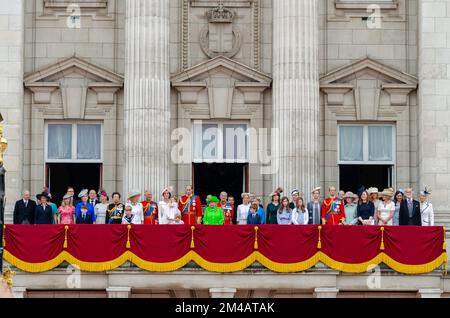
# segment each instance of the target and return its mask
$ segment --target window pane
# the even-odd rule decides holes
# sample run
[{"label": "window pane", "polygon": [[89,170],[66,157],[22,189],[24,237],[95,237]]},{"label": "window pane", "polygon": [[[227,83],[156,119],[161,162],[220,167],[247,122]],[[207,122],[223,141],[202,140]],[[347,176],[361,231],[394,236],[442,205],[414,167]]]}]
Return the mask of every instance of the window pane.
[{"label": "window pane", "polygon": [[193,138],[194,158],[196,160],[208,160],[217,159],[218,155],[218,151],[217,147],[218,143],[218,137],[219,133],[217,124],[194,124],[194,134]]},{"label": "window pane", "polygon": [[81,124],[77,126],[77,159],[92,160],[101,160],[101,125],[89,125]]},{"label": "window pane", "polygon": [[248,147],[247,124],[223,124],[224,147],[223,151],[224,155],[224,159],[229,160],[248,160],[248,153],[247,149]]},{"label": "window pane", "polygon": [[364,131],[362,126],[339,126],[339,139],[340,161],[363,161],[363,135]]},{"label": "window pane", "polygon": [[71,148],[72,150],[72,125],[52,124],[48,124],[48,159],[57,160],[72,159]]},{"label": "window pane", "polygon": [[393,151],[392,153],[393,146],[393,142],[392,138],[393,132],[393,126],[369,126],[369,161],[393,161]]}]

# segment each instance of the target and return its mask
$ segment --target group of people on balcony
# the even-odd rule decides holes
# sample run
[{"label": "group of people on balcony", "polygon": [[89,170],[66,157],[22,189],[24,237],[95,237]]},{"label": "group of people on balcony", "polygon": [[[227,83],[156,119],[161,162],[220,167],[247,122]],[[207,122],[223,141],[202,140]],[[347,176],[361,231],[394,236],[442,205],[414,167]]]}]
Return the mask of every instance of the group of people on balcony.
[{"label": "group of people on balcony", "polygon": [[14,224],[164,224],[247,225],[266,224],[297,225],[318,224],[341,225],[401,225],[434,226],[434,213],[432,204],[429,202],[430,190],[426,188],[420,192],[419,201],[413,200],[413,190],[410,188],[403,190],[384,189],[381,193],[377,188],[372,187],[368,189],[362,188],[356,193],[339,191],[334,187],[330,187],[328,197],[321,201],[321,188],[312,189],[310,201],[305,201],[300,195],[300,191],[296,189],[291,192],[291,198],[282,195],[284,189],[278,188],[272,193],[270,202],[264,210],[262,200],[251,193],[242,193],[242,204],[236,206],[234,198],[223,191],[218,197],[209,194],[206,198],[206,206],[202,206],[200,197],[194,194],[193,187],[189,184],[185,189],[185,194],[177,200],[170,186],[162,190],[160,203],[153,201],[153,194],[149,191],[144,192],[144,200],[140,201],[141,193],[137,191],[131,192],[124,204],[120,193],[114,192],[110,199],[106,191],[82,190],[76,200],[74,189],[70,186],[59,207],[51,201],[51,194],[45,191],[37,195],[37,203],[30,199],[30,191],[24,191],[22,199],[16,202],[14,210]]}]

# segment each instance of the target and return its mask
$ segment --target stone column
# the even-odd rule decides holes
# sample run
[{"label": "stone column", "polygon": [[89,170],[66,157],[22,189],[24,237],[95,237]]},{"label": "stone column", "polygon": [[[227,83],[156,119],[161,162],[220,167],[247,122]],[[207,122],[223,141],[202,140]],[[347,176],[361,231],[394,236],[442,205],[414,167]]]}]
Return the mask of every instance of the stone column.
[{"label": "stone column", "polygon": [[[319,186],[319,95],[318,16],[318,0],[278,0],[273,2],[273,114],[274,128],[279,129],[279,133],[272,148],[278,150],[279,170],[273,174],[273,188],[283,186],[287,195],[292,189],[299,188],[304,195],[309,194],[314,187]],[[277,156],[276,152],[271,156]]]},{"label": "stone column", "polygon": [[12,0],[3,2],[0,8],[0,51],[0,111],[4,118],[4,136],[8,141],[8,146],[4,158],[4,166],[7,171],[5,183],[6,183],[6,196],[5,223],[12,223],[12,211],[15,200],[21,196],[23,175],[22,176],[23,166],[23,99],[24,94],[23,83],[24,62],[23,58],[24,50],[24,0]]},{"label": "stone column", "polygon": [[[443,222],[447,223],[448,219],[445,215],[450,208],[450,167],[449,163],[450,157],[450,53],[449,45],[450,33],[449,27],[450,21],[450,0],[419,0],[419,32],[418,36],[419,68],[419,88],[418,92],[419,110],[418,120],[419,124],[418,138],[419,156],[419,185],[422,189],[427,184],[432,190],[432,200],[437,223]],[[414,189],[417,194],[420,189]]]},{"label": "stone column", "polygon": [[169,58],[169,0],[126,0],[126,45],[124,127],[124,145],[125,161],[123,174],[125,195],[132,190],[144,191],[146,189],[159,193],[169,183],[170,121],[170,81]]}]

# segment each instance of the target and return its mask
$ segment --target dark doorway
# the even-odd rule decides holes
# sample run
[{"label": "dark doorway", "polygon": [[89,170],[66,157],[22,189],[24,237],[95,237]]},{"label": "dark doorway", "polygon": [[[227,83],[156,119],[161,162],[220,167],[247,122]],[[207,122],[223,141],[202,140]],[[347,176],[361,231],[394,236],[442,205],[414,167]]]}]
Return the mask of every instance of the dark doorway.
[{"label": "dark doorway", "polygon": [[389,165],[340,165],[340,189],[346,191],[351,191],[356,193],[358,189],[362,186],[366,188],[373,187],[377,187],[380,191],[393,185],[393,166]]},{"label": "dark doorway", "polygon": [[202,204],[206,204],[205,200],[207,195],[210,194],[219,197],[220,192],[224,191],[235,198],[236,205],[241,203],[241,195],[247,187],[247,164],[231,164],[201,163],[199,164],[193,164],[194,176],[194,183],[195,193],[202,199]]},{"label": "dark doorway", "polygon": [[50,164],[47,164],[47,186],[48,186],[53,198],[53,202],[58,205],[62,202],[62,198],[65,194],[68,186],[74,187],[76,197],[74,201],[78,201],[78,193],[83,189],[92,189],[99,190],[101,183],[102,164],[96,163],[92,164],[64,163],[54,163]]}]

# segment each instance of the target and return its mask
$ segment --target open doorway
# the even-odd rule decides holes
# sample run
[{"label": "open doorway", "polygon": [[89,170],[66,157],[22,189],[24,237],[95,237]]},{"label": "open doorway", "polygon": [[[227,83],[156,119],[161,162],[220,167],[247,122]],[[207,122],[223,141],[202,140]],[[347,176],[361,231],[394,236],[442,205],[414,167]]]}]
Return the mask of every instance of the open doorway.
[{"label": "open doorway", "polygon": [[366,188],[373,187],[377,187],[380,191],[393,185],[393,165],[340,165],[340,189],[346,191],[351,191],[356,193],[358,189],[362,186]]},{"label": "open doorway", "polygon": [[202,204],[206,204],[205,200],[207,195],[210,194],[214,195],[218,197],[223,190],[230,195],[234,196],[236,204],[237,205],[241,203],[241,194],[245,191],[247,191],[248,185],[248,164],[241,164],[235,163],[231,164],[219,163],[198,163],[193,165],[193,176],[195,193],[200,197]]},{"label": "open doorway", "polygon": [[[83,189],[92,189],[99,190],[101,186],[102,170],[102,164],[98,163],[52,163],[47,165],[47,185],[52,195],[54,203],[59,204],[62,200],[62,198],[65,194],[68,186],[74,187],[75,193],[76,196]],[[75,199],[77,202],[77,197]]]}]

